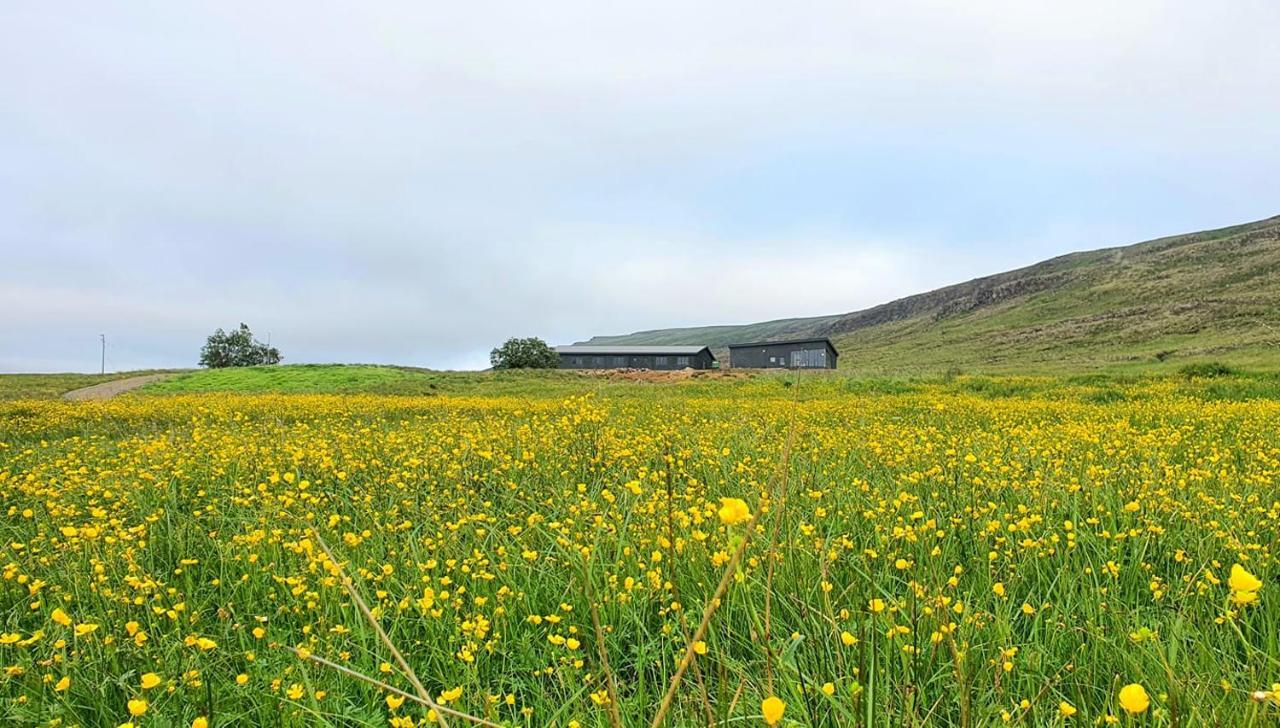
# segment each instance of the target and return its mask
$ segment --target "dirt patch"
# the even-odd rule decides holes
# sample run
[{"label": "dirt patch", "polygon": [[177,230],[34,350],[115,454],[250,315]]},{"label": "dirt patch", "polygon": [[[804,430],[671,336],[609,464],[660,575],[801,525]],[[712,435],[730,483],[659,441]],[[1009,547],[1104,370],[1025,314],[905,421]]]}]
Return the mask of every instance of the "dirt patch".
[{"label": "dirt patch", "polygon": [[663,383],[684,381],[694,379],[739,379],[748,376],[745,372],[721,369],[699,370],[688,368],[680,370],[666,370],[632,369],[579,370],[584,373],[617,381],[653,383]]},{"label": "dirt patch", "polygon": [[64,399],[77,401],[109,399],[147,384],[174,376],[173,374],[151,374],[114,380],[67,392],[62,395]]}]

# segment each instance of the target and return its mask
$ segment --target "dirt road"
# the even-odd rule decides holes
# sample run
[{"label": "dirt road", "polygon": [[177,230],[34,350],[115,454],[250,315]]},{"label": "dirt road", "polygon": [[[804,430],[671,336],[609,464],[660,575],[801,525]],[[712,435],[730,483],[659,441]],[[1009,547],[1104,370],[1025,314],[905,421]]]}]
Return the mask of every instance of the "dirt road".
[{"label": "dirt road", "polygon": [[74,400],[99,400],[108,399],[137,388],[152,382],[168,378],[175,375],[162,373],[138,376],[114,380],[67,392],[62,395],[63,399]]}]

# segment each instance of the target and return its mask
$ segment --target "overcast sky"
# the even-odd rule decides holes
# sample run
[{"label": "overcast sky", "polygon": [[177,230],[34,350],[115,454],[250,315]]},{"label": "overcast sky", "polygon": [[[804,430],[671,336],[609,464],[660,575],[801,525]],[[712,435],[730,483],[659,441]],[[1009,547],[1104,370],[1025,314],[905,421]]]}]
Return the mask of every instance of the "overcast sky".
[{"label": "overcast sky", "polygon": [[448,368],[484,367],[489,348],[511,335],[538,335],[556,344],[642,329],[845,312],[1064,253],[1258,219],[1280,213],[1280,2],[1028,2],[539,2],[18,2],[0,3],[0,371],[97,371],[99,333],[106,333],[109,370],[193,365],[207,333],[244,321],[294,362],[377,362]]}]

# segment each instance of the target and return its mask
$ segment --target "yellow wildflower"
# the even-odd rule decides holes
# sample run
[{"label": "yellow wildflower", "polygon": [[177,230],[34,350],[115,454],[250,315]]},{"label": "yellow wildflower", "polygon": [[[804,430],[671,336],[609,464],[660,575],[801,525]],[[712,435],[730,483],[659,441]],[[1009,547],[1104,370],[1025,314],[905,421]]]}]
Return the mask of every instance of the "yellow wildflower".
[{"label": "yellow wildflower", "polygon": [[744,500],[737,498],[720,498],[721,507],[718,510],[719,519],[726,525],[733,526],[748,520],[751,518],[751,513],[747,505]]},{"label": "yellow wildflower", "polygon": [[782,700],[775,696],[770,696],[762,701],[761,706],[762,715],[766,723],[771,726],[776,725],[781,719],[784,713],[786,705]]},{"label": "yellow wildflower", "polygon": [[1123,687],[1119,692],[1118,699],[1122,708],[1131,714],[1138,714],[1146,711],[1150,703],[1149,696],[1142,685],[1136,683],[1132,683]]}]

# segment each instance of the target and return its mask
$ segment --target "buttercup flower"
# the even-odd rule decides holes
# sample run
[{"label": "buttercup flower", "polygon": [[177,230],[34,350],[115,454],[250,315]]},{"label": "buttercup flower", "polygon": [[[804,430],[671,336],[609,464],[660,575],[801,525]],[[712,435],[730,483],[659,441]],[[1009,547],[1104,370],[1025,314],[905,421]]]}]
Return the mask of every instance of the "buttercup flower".
[{"label": "buttercup flower", "polygon": [[762,715],[766,723],[771,726],[776,725],[781,719],[785,711],[786,705],[782,700],[775,696],[770,696],[762,701],[761,706]]},{"label": "buttercup flower", "polygon": [[721,507],[718,510],[718,515],[722,523],[731,526],[744,522],[751,518],[751,513],[749,508],[744,500],[737,498],[720,498]]},{"label": "buttercup flower", "polygon": [[1142,685],[1136,683],[1132,683],[1124,686],[1119,692],[1118,699],[1121,706],[1126,712],[1132,714],[1138,714],[1147,710],[1150,703],[1149,696]]}]

